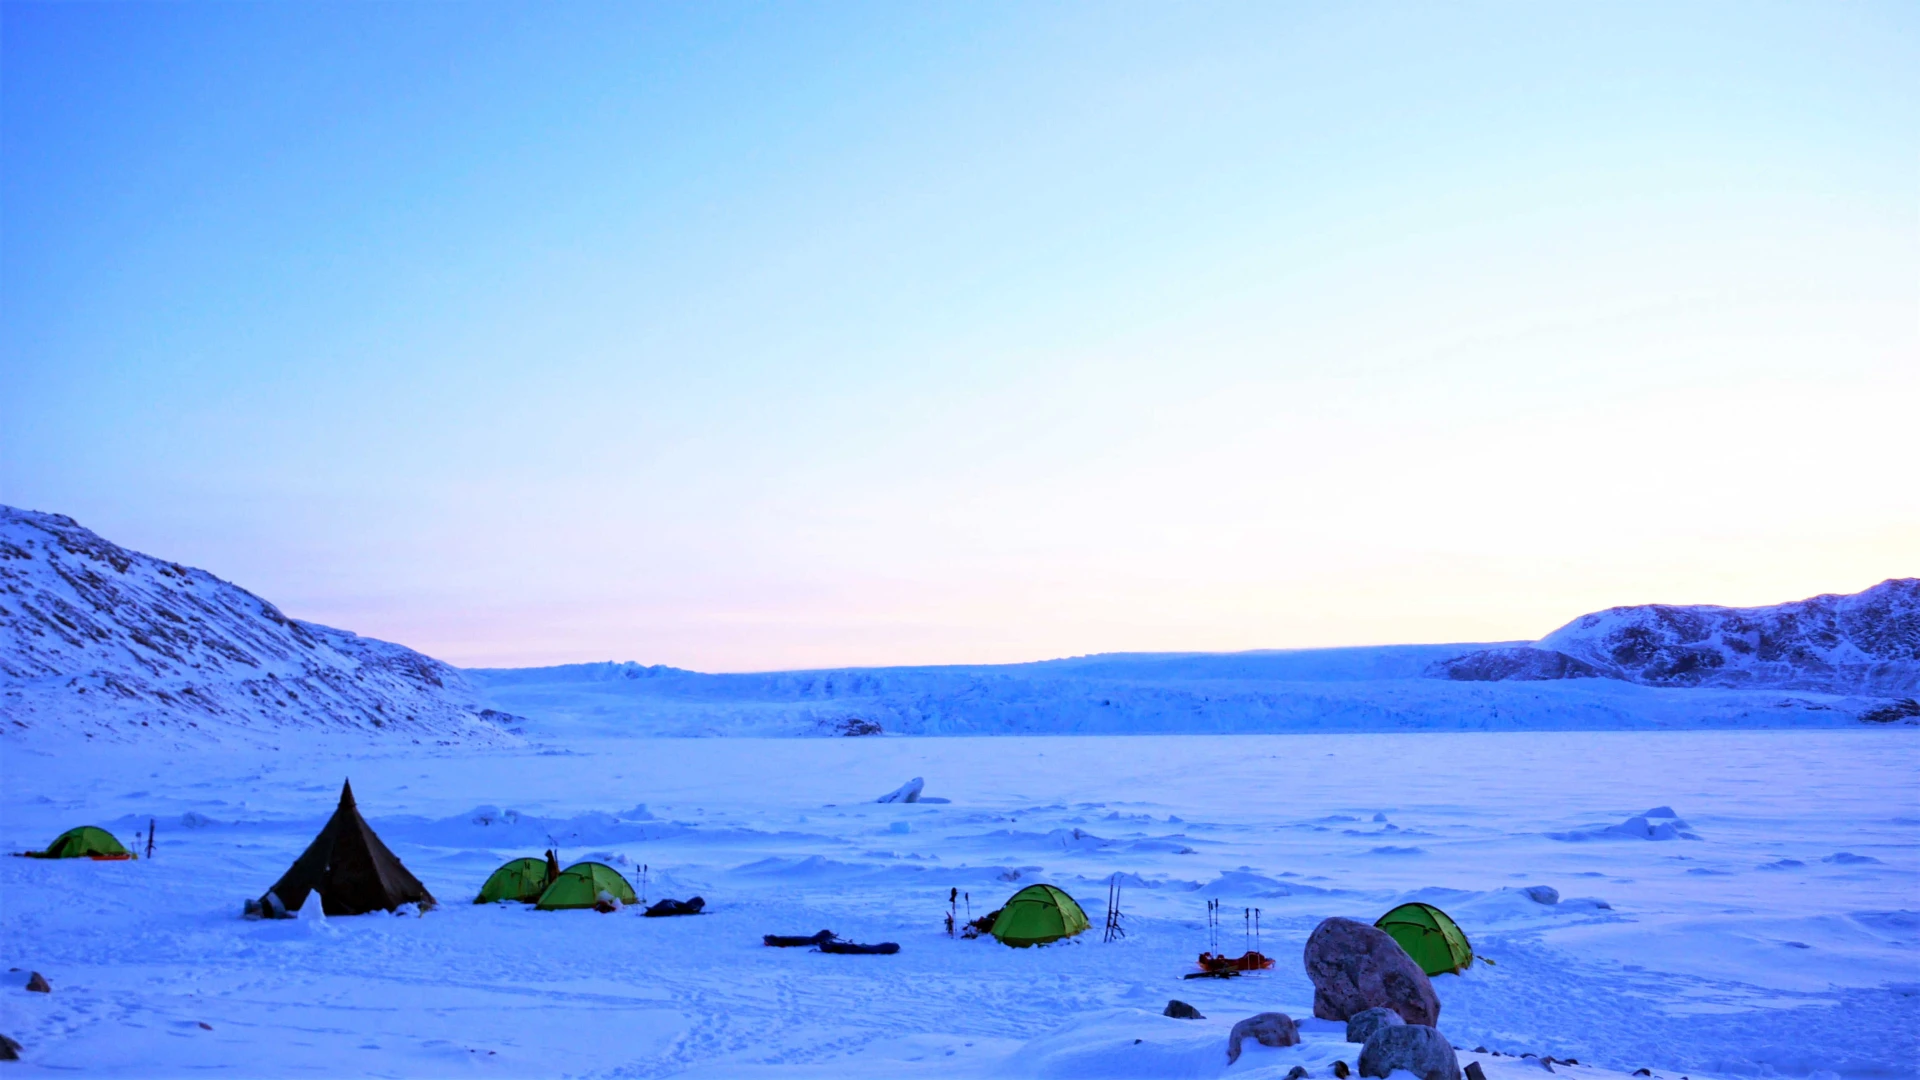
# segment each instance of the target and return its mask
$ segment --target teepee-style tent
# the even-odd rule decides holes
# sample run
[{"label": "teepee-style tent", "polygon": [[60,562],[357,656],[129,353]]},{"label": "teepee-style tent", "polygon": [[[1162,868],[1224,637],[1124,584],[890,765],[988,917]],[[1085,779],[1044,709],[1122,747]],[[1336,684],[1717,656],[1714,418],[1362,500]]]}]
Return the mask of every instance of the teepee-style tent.
[{"label": "teepee-style tent", "polygon": [[603,891],[624,905],[637,903],[637,897],[631,886],[619,872],[601,862],[583,861],[567,868],[538,898],[537,907],[541,910],[592,908]]},{"label": "teepee-style tent", "polygon": [[303,907],[315,892],[327,916],[360,914],[376,910],[391,910],[409,901],[429,908],[435,899],[379,839],[357,810],[350,784],[345,784],[335,813],[308,848],[256,904],[260,914],[280,918]]},{"label": "teepee-style tent", "polygon": [[474,903],[478,904],[511,901],[530,903],[537,901],[543,893],[559,876],[559,867],[552,851],[548,851],[545,858],[523,857],[511,860],[494,871],[484,884]]},{"label": "teepee-style tent", "polygon": [[1007,902],[993,923],[990,932],[996,939],[1009,946],[1023,947],[1055,941],[1087,930],[1090,924],[1083,910],[1072,897],[1052,885],[1035,884],[1022,889]]},{"label": "teepee-style tent", "polygon": [[135,858],[110,832],[94,826],[81,826],[63,832],[44,851],[21,853],[29,857],[54,859],[87,857],[97,860],[130,860]]},{"label": "teepee-style tent", "polygon": [[1474,956],[1466,936],[1444,911],[1427,904],[1414,902],[1398,906],[1381,917],[1374,925],[1389,934],[1428,975],[1462,971],[1472,964]]}]

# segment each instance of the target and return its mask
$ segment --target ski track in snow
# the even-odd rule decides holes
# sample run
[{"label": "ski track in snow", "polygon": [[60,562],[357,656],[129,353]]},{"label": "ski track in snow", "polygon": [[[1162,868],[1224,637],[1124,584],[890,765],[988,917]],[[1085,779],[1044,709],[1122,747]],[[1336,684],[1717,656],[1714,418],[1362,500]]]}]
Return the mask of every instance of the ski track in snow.
[{"label": "ski track in snow", "polygon": [[[1428,899],[1453,913],[1492,965],[1437,979],[1442,1029],[1456,1045],[1579,1058],[1578,1076],[1652,1068],[1659,1077],[1920,1077],[1920,752],[1900,730],[725,740],[585,738],[522,748],[415,749],[316,738],[288,748],[7,750],[0,845],[37,849],[70,824],[101,823],[129,842],[151,815],[160,821],[157,858],[128,864],[0,859],[1,1025],[28,1048],[15,1072],[126,1076],[1010,1076],[1273,1076],[1358,1055],[1329,1029],[1311,1028],[1302,1048],[1257,1051],[1225,1067],[1225,1026],[1259,1010],[1309,1016],[1311,991],[1297,958],[1307,932],[1329,914],[1371,918],[1403,899]],[[331,813],[341,778],[350,775],[367,819],[443,904],[425,916],[248,922],[238,912],[282,872]],[[680,920],[470,904],[491,868],[553,837],[564,859],[610,858],[653,898],[704,894],[712,914]],[[939,927],[950,885],[971,893],[976,916],[1037,879],[1061,884],[1087,908],[1096,930],[1068,944],[1028,951],[946,938]],[[1223,947],[1244,948],[1239,912],[1257,904],[1276,971],[1262,979],[1181,981],[1207,940],[1202,915],[1209,896],[1228,905]],[[899,956],[855,957],[762,948],[759,935],[827,929],[858,941],[899,940]],[[1578,839],[1657,806],[1670,806],[1699,840]],[[1125,941],[1099,943],[1107,875],[1124,872]],[[952,803],[874,804],[911,775]],[[1207,1022],[1172,1022],[1154,1014],[1172,997],[1198,1005]],[[1490,1080],[1540,1073],[1509,1059],[1488,1059]],[[1542,906],[1517,891],[1540,883],[1558,888],[1562,903]],[[22,990],[29,969],[49,977],[52,995]]]}]

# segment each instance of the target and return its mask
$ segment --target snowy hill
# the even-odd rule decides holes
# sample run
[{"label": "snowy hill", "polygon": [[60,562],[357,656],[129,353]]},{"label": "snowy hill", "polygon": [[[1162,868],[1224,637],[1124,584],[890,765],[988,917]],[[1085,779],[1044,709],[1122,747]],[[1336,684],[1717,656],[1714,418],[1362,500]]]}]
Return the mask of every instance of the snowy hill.
[{"label": "snowy hill", "polygon": [[1807,600],[1755,608],[1653,605],[1618,607],[1580,617],[1529,646],[1479,650],[1437,663],[1431,673],[1456,680],[1479,681],[1609,678],[1662,687],[1761,687],[1889,696],[1920,692],[1920,578],[1891,579],[1855,595],[1820,595]]},{"label": "snowy hill", "polygon": [[460,670],[400,646],[289,618],[270,603],[211,574],[118,547],[66,517],[0,506],[0,731],[12,736],[76,734],[109,740],[159,729],[177,735],[271,735],[293,729],[358,730],[417,739],[498,741],[509,736],[478,713],[472,692]]}]

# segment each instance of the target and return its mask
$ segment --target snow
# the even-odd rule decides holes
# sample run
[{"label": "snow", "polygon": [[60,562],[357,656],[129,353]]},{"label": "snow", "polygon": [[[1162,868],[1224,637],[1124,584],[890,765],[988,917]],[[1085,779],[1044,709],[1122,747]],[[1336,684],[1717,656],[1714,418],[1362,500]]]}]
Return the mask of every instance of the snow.
[{"label": "snow", "polygon": [[[0,967],[0,1030],[26,1045],[20,1074],[326,1076],[1274,1077],[1358,1056],[1330,1025],[1307,1021],[1297,1048],[1250,1047],[1237,1065],[1225,1065],[1226,1031],[1236,1019],[1274,1009],[1308,1021],[1311,991],[1297,958],[1307,933],[1327,915],[1371,918],[1408,899],[1447,909],[1494,964],[1436,979],[1443,1033],[1461,1047],[1579,1059],[1559,1072],[1605,1079],[1647,1066],[1659,1077],[1920,1076],[1920,755],[1908,730],[1814,730],[691,739],[619,737],[563,730],[519,746],[417,746],[375,738],[283,733],[280,751],[253,744],[6,745],[0,844],[22,851],[89,821],[126,837],[159,819],[155,858],[127,863],[0,859]],[[444,904],[425,913],[247,922],[240,904],[276,879],[325,821],[347,776],[371,825]],[[563,862],[592,856],[619,866],[654,897],[704,895],[708,914],[675,920],[468,902],[500,861],[558,845]],[[1110,875],[1121,874],[1125,937],[1018,951],[941,932],[950,887],[982,915],[1024,884],[1047,880],[1078,896],[1097,926]],[[1206,944],[1205,900],[1227,904],[1226,948],[1242,947],[1239,907],[1261,908],[1262,950],[1281,959],[1272,974],[1227,981],[1180,979]],[[897,956],[841,956],[761,947],[762,933],[810,934],[824,927],[852,940],[901,942]],[[872,802],[903,776],[925,777],[950,803]],[[1566,841],[1634,819],[1686,828],[1697,840],[1605,835]],[[1478,1054],[1492,1080],[1539,1075],[1536,1063]],[[1158,1015],[1168,998],[1191,1001],[1208,1019],[1182,1022]],[[54,984],[46,996],[19,989],[36,969]]]},{"label": "snow", "polygon": [[1920,578],[1890,579],[1857,594],[1820,596],[1789,603],[1751,608],[1655,604],[1616,608],[1584,615],[1539,640],[1537,648],[1587,663],[1614,676],[1656,685],[1762,685],[1898,695],[1920,691]]},{"label": "snow", "polygon": [[513,727],[533,737],[841,735],[849,723],[875,724],[891,734],[1081,734],[1668,729],[1860,726],[1859,716],[1885,704],[1884,699],[1801,690],[1651,687],[1613,679],[1513,682],[1458,681],[1422,674],[1439,658],[1473,651],[1478,645],[1400,646],[1210,655],[1114,655],[1037,663],[967,667],[914,667],[749,674],[708,674],[634,664],[587,664],[535,669],[465,671],[484,705],[522,718]]},{"label": "snow", "polygon": [[[713,674],[629,663],[465,672],[400,646],[300,621],[214,575],[119,548],[61,516],[0,508],[0,846],[27,851],[75,824],[103,824],[131,844],[157,821],[155,857],[134,862],[0,860],[0,1030],[26,1045],[19,1074],[310,1076],[1275,1077],[1358,1057],[1334,1025],[1312,1020],[1299,948],[1322,917],[1372,917],[1410,899],[1447,909],[1493,964],[1438,978],[1442,1031],[1496,1080],[1537,1076],[1548,1053],[1580,1077],[1920,1077],[1920,704],[1887,698],[1920,686],[1920,580],[1764,609],[1634,607],[1584,616],[1543,641],[1208,654],[1108,654],[1027,664]],[[385,842],[443,902],[435,911],[328,918],[311,902],[289,920],[243,921],[242,904],[276,880],[326,821],[345,777]],[[468,903],[501,861],[550,849],[620,868],[642,899],[706,897],[701,917],[673,919]],[[950,889],[968,918],[1043,880],[1079,896],[1097,926],[1110,882],[1119,886],[1125,936],[1021,951],[943,935]],[[1206,901],[1226,905],[1225,949],[1256,946],[1281,960],[1274,972],[1228,981],[1180,979],[1204,948]],[[1268,1010],[1302,1020],[1303,1045],[1224,1058],[1232,1022]],[[760,935],[825,929],[852,941],[901,943],[897,956],[846,956],[762,948]],[[1201,1008],[1205,1021],[1160,1016],[1175,996]],[[32,970],[51,979],[51,995],[21,989]]]},{"label": "snow", "polygon": [[281,731],[345,730],[410,742],[511,742],[514,736],[480,712],[466,679],[457,669],[404,647],[289,618],[269,602],[209,573],[120,548],[65,517],[0,506],[0,719],[0,733],[15,741],[192,741],[271,741]]}]

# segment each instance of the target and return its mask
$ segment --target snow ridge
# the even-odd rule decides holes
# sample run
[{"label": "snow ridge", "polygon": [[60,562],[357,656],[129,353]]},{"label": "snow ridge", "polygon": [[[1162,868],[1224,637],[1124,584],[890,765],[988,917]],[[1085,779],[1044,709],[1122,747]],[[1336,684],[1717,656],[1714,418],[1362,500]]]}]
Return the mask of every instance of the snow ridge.
[{"label": "snow ridge", "polygon": [[1539,680],[1602,677],[1661,687],[1779,688],[1855,694],[1910,694],[1920,689],[1920,578],[1890,579],[1854,595],[1827,594],[1796,602],[1760,607],[1645,605],[1617,607],[1579,617],[1530,646],[1476,651],[1435,664],[1428,674],[1463,681]]},{"label": "snow ridge", "polygon": [[125,738],[156,727],[179,735],[270,734],[291,729],[355,730],[424,739],[501,741],[507,735],[478,710],[472,690],[459,669],[397,645],[290,618],[262,598],[211,574],[121,548],[64,516],[0,506],[0,715],[0,732],[14,737],[57,731],[107,739]]}]

